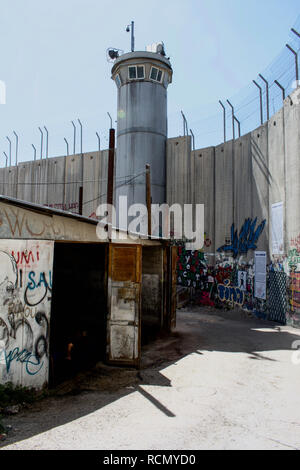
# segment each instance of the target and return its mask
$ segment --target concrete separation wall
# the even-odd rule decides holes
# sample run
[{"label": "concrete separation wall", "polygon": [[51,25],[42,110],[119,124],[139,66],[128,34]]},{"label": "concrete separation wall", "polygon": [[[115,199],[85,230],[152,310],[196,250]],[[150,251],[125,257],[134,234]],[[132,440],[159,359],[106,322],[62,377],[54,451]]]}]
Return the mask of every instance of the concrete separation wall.
[{"label": "concrete separation wall", "polygon": [[[199,278],[192,283],[192,287],[199,287],[204,292],[213,293],[211,281],[213,276],[215,283],[215,297],[232,305],[238,305],[260,316],[271,318],[281,323],[290,322],[296,326],[300,324],[300,214],[298,209],[300,198],[300,87],[292,95],[285,100],[283,108],[262,126],[234,141],[229,141],[214,148],[196,150],[192,153],[188,137],[169,139],[167,146],[167,203],[201,203],[205,205],[205,224],[204,228],[206,241],[202,250],[207,268],[199,264]],[[264,251],[267,256],[266,299],[255,298],[254,255],[256,251]],[[240,290],[241,272],[245,273],[245,290]],[[188,178],[187,167],[191,172],[191,179]],[[186,272],[186,266],[181,266],[181,272]],[[191,263],[187,263],[187,270],[191,269]]]}]

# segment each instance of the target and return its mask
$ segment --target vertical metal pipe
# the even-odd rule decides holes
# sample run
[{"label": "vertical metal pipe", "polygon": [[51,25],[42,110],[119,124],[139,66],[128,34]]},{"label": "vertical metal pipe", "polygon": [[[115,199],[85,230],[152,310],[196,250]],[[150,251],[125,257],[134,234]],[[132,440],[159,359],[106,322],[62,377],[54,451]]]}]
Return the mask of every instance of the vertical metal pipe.
[{"label": "vertical metal pipe", "polygon": [[81,132],[80,137],[80,148],[81,150],[80,151],[82,155],[83,151],[83,127],[81,122],[79,118],[78,121],[78,122],[80,126],[81,131],[79,132]]},{"label": "vertical metal pipe", "polygon": [[260,97],[260,114],[261,126],[263,123],[263,111],[262,94],[262,89],[260,85],[254,80],[253,81],[253,82],[257,87],[259,89]]},{"label": "vertical metal pipe", "polygon": [[76,127],[74,121],[71,121],[71,122],[73,126],[73,153],[75,156],[76,150]]},{"label": "vertical metal pipe", "polygon": [[264,82],[266,86],[266,100],[267,116],[267,121],[269,121],[270,114],[269,111],[269,85],[267,80],[260,74],[259,75],[259,76]]},{"label": "vertical metal pipe", "polygon": [[46,158],[48,158],[48,148],[49,142],[48,144],[49,139],[49,135],[48,130],[45,125],[44,128],[46,132]]},{"label": "vertical metal pipe", "polygon": [[299,75],[298,60],[298,56],[297,52],[293,49],[292,48],[292,47],[288,45],[290,44],[286,44],[286,47],[294,54],[295,58],[295,65],[296,75],[297,87],[298,85],[299,79]]},{"label": "vertical metal pipe", "polygon": [[233,136],[233,140],[235,140],[235,127],[234,123],[235,119],[233,118],[235,118],[234,113],[234,108],[233,106],[227,98],[227,103],[228,103],[232,110],[232,120]]},{"label": "vertical metal pipe", "polygon": [[148,224],[148,236],[151,237],[152,233],[152,223],[151,204],[151,174],[150,165],[146,163],[146,204],[147,208]]},{"label": "vertical metal pipe", "polygon": [[79,215],[82,215],[83,213],[83,186],[80,186],[79,189]]},{"label": "vertical metal pipe", "polygon": [[34,150],[34,161],[36,161],[36,147],[32,144],[31,144]]},{"label": "vertical metal pipe", "polygon": [[16,167],[18,164],[18,143],[19,139],[17,134],[14,130],[13,133],[15,135],[16,141]]},{"label": "vertical metal pipe", "polygon": [[283,102],[285,99],[285,89],[276,79],[274,82],[282,91]]},{"label": "vertical metal pipe", "polygon": [[68,157],[69,155],[69,146],[68,142],[66,138],[64,138],[65,144],[66,142],[67,152]]},{"label": "vertical metal pipe", "polygon": [[42,159],[43,151],[43,132],[41,128],[40,127],[38,128],[41,134],[41,146],[40,159]]},{"label": "vertical metal pipe", "polygon": [[134,30],[134,21],[132,21],[131,24],[131,51],[134,52],[135,45]]},{"label": "vertical metal pipe", "polygon": [[223,123],[224,139],[224,144],[226,141],[226,109],[222,102],[219,99],[219,104],[222,106],[223,110]]},{"label": "vertical metal pipe", "polygon": [[11,168],[11,151],[12,143],[9,137],[7,135],[6,138],[8,140],[9,144],[9,165]]},{"label": "vertical metal pipe", "polygon": [[107,192],[107,204],[113,205],[113,200],[114,178],[114,162],[115,140],[115,131],[112,127],[109,132],[109,150],[108,167],[108,171]]}]

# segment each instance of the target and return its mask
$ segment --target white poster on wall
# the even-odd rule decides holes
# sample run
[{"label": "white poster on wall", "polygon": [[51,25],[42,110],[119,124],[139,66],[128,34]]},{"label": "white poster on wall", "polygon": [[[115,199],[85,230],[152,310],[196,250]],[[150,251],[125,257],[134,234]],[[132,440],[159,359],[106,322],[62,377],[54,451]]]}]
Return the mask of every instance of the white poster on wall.
[{"label": "white poster on wall", "polygon": [[255,287],[254,296],[257,298],[261,299],[266,300],[266,252],[260,251],[255,251]]},{"label": "white poster on wall", "polygon": [[278,203],[272,204],[271,219],[272,225],[271,223],[272,231],[272,254],[276,255],[279,254],[283,254],[284,250],[283,229],[283,201]]}]

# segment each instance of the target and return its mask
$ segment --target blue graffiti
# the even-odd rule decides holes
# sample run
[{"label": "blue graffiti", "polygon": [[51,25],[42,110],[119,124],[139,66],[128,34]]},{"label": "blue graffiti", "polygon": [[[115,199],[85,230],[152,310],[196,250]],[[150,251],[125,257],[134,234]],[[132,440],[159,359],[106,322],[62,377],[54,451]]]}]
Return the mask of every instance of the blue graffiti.
[{"label": "blue graffiti", "polygon": [[238,230],[235,230],[235,226],[236,225],[232,224],[231,229],[231,241],[230,245],[224,245],[217,249],[218,252],[225,251],[225,252],[232,251],[235,258],[239,254],[246,254],[250,250],[254,250],[258,247],[256,244],[260,236],[264,229],[267,220],[263,220],[260,225],[256,228],[257,218],[253,219],[249,218],[245,220],[238,236]]},{"label": "blue graffiti", "polygon": [[[26,364],[26,372],[30,375],[36,375],[41,369],[44,362],[40,363],[40,359],[26,349],[21,350],[17,347],[10,351],[7,355],[6,351],[3,351],[5,358],[7,374],[9,372],[11,365],[13,361],[20,362]],[[36,367],[39,369],[34,370]]]},{"label": "blue graffiti", "polygon": [[228,301],[232,302],[237,305],[242,306],[244,302],[244,293],[239,287],[233,286],[230,285],[230,280],[226,279],[223,284],[218,284],[217,289],[218,287],[218,295],[220,300],[223,301]]},{"label": "blue graffiti", "polygon": [[49,271],[49,284],[47,281],[46,276],[44,272],[40,273],[40,276],[38,281],[37,282],[35,278],[36,274],[34,271],[31,271],[28,276],[29,280],[27,287],[31,290],[33,290],[43,285],[46,289],[50,288],[51,290],[52,286],[52,280],[51,271]]}]

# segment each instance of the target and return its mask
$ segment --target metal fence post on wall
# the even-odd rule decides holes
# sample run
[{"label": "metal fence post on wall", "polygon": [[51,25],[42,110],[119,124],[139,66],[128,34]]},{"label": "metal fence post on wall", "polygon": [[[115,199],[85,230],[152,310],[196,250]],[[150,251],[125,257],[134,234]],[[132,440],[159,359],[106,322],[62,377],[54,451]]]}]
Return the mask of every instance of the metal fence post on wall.
[{"label": "metal fence post on wall", "polygon": [[33,150],[34,148],[34,161],[36,161],[36,147],[32,144],[31,143]]},{"label": "metal fence post on wall", "polygon": [[66,138],[64,138],[64,140],[66,144],[67,152],[67,156],[69,156],[69,146],[68,142]]},{"label": "metal fence post on wall", "polygon": [[18,145],[19,139],[17,134],[14,130],[13,133],[15,135],[16,141],[16,167],[18,164]]},{"label": "metal fence post on wall", "polygon": [[98,151],[100,152],[101,151],[100,146],[100,137],[97,131],[96,134],[98,141]]},{"label": "metal fence post on wall", "polygon": [[73,128],[73,153],[75,156],[76,150],[76,127],[74,121],[71,121]]},{"label": "metal fence post on wall", "polygon": [[8,165],[8,157],[5,151],[3,153],[6,159],[6,169]]},{"label": "metal fence post on wall", "polygon": [[48,151],[49,139],[49,135],[48,130],[46,126],[44,126],[44,128],[46,132],[46,158],[48,158]]},{"label": "metal fence post on wall", "polygon": [[11,168],[11,148],[12,144],[10,139],[7,135],[6,138],[8,140],[9,144],[9,165]]},{"label": "metal fence post on wall", "polygon": [[43,132],[41,128],[40,127],[38,128],[41,134],[41,142],[40,146],[41,148],[40,155],[40,159],[42,159],[43,153]]},{"label": "metal fence post on wall", "polygon": [[232,126],[233,136],[233,140],[235,140],[235,127],[234,123],[235,119],[234,112],[234,108],[233,106],[227,98],[227,103],[228,103],[232,110]]},{"label": "metal fence post on wall", "polygon": [[81,144],[80,142],[81,155],[83,152],[83,127],[81,122],[79,118],[78,120],[78,124],[79,122],[81,132],[80,136],[81,142],[80,140]]},{"label": "metal fence post on wall", "polygon": [[285,99],[285,89],[276,79],[274,82],[282,91],[282,96],[284,102]]},{"label": "metal fence post on wall", "polygon": [[238,126],[239,139],[241,136],[241,126],[240,121],[235,117],[237,116],[234,116],[234,120],[237,122]]},{"label": "metal fence post on wall", "polygon": [[190,128],[190,131],[192,138],[193,145],[192,146],[193,151],[195,151],[195,137],[193,132]]},{"label": "metal fence post on wall", "polygon": [[219,103],[223,109],[223,123],[224,139],[224,144],[226,141],[226,109],[222,102],[219,99]]},{"label": "metal fence post on wall", "polygon": [[269,110],[269,85],[267,80],[260,74],[259,75],[259,76],[264,82],[266,86],[266,100],[267,116],[267,121],[269,121],[269,113],[270,115]]},{"label": "metal fence post on wall", "polygon": [[299,76],[298,59],[298,53],[288,44],[286,44],[286,47],[294,54],[295,58],[295,67],[296,77],[297,87],[299,84]]},{"label": "metal fence post on wall", "polygon": [[257,87],[259,89],[260,97],[260,116],[261,126],[263,123],[263,111],[262,94],[262,89],[260,85],[254,80],[253,81],[253,82]]}]

